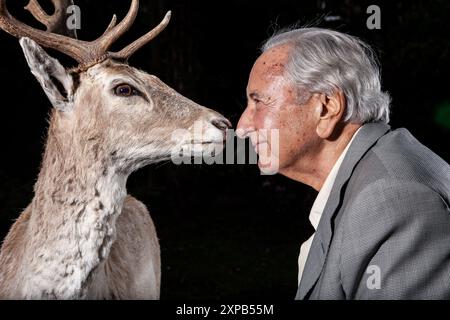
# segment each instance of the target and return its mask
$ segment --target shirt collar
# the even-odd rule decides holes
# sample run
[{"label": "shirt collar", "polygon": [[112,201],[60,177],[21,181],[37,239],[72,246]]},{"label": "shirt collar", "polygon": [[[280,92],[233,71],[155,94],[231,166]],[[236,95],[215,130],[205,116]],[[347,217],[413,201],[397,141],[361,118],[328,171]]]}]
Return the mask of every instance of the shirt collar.
[{"label": "shirt collar", "polygon": [[333,166],[325,181],[316,198],[310,212],[309,219],[311,223],[315,230],[317,230],[323,211],[327,202],[332,189],[340,167],[347,152],[351,144],[358,133],[362,127],[362,125],[354,134],[352,138],[347,145]]}]

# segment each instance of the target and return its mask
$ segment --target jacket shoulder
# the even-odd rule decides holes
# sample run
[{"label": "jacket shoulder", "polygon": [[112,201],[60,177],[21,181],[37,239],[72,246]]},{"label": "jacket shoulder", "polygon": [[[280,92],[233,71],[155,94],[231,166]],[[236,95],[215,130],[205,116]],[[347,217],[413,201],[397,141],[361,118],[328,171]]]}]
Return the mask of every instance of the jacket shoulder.
[{"label": "jacket shoulder", "polygon": [[399,187],[408,182],[412,185],[417,184],[421,184],[437,193],[448,204],[450,201],[450,166],[445,161],[432,151],[421,143],[407,130],[403,128],[389,132],[378,140],[376,144],[368,151],[355,168],[349,183],[352,188],[352,195],[357,190],[361,190],[376,181],[389,181],[390,184],[398,184]]}]

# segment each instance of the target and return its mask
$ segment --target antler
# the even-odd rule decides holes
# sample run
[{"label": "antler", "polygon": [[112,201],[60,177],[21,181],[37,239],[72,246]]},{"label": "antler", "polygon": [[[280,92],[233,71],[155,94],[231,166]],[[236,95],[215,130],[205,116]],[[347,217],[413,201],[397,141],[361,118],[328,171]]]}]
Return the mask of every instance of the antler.
[{"label": "antler", "polygon": [[158,26],[153,29],[143,36],[126,47],[120,51],[115,53],[111,53],[111,57],[122,60],[126,60],[138,50],[157,36],[164,30],[170,21],[171,15],[171,11],[168,11],[163,19]]},{"label": "antler", "polygon": [[80,64],[78,70],[84,70],[109,58],[115,59],[126,60],[136,51],[154,38],[168,25],[171,15],[170,10],[160,24],[155,28],[119,52],[108,52],[109,48],[130,28],[136,18],[139,6],[139,0],[132,0],[130,8],[124,19],[117,25],[115,14],[110,24],[102,36],[92,42],[88,42],[72,38],[62,35],[54,33],[56,29],[61,27],[61,21],[66,7],[71,0],[52,0],[55,7],[55,14],[52,16],[47,15],[36,0],[31,0],[26,8],[36,19],[47,27],[47,31],[43,31],[38,29],[33,28],[15,19],[8,11],[6,7],[6,0],[0,0],[0,28],[16,37],[28,37],[45,47],[51,48],[61,52],[73,58]]},{"label": "antler", "polygon": [[74,4],[72,0],[51,0],[54,7],[54,15],[49,15],[45,12],[37,1],[38,0],[30,0],[28,4],[25,8],[27,10],[32,14],[34,18],[44,25],[46,26],[46,31],[51,33],[55,33],[72,37],[72,38],[76,38],[76,29],[72,29],[67,28],[66,23],[66,11],[68,7]]}]

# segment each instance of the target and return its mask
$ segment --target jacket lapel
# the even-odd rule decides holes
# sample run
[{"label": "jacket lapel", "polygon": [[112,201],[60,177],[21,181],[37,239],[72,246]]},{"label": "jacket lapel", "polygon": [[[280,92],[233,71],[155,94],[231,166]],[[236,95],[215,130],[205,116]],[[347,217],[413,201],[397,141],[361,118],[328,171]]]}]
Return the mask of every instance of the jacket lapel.
[{"label": "jacket lapel", "polygon": [[302,278],[297,292],[296,299],[305,299],[317,281],[322,271],[331,241],[332,237],[332,220],[341,203],[343,191],[345,191],[345,186],[357,164],[366,153],[377,141],[382,136],[391,129],[388,125],[383,123],[368,123],[363,126],[349,148],[340,168],[331,192],[321,218],[312,243],[304,269]]}]

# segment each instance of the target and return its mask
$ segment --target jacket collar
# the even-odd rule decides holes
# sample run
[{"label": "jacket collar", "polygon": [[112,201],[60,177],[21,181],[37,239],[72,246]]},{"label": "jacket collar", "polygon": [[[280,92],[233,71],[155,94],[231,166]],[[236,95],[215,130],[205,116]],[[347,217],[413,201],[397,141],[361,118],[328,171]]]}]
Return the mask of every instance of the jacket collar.
[{"label": "jacket collar", "polygon": [[340,168],[331,192],[325,207],[312,243],[306,263],[303,272],[302,278],[297,292],[296,299],[304,299],[316,283],[322,271],[331,241],[332,237],[332,219],[341,203],[343,191],[345,191],[345,187],[353,172],[358,163],[367,152],[386,132],[390,130],[390,126],[383,123],[368,123],[363,126],[349,148]]}]

